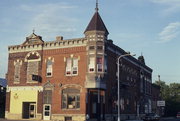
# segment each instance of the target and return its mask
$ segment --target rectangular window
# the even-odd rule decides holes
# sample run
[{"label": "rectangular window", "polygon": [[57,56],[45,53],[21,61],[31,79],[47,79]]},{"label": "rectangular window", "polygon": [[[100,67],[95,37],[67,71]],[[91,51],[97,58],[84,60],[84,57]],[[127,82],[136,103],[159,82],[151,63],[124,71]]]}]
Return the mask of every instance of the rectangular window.
[{"label": "rectangular window", "polygon": [[88,58],[90,59],[89,62],[89,72],[94,72],[95,70],[95,58],[93,57]]},{"label": "rectangular window", "polygon": [[20,63],[16,63],[15,67],[14,78],[14,82],[19,82],[20,80],[20,65],[21,67]]},{"label": "rectangular window", "polygon": [[97,46],[97,50],[103,50],[103,46]]},{"label": "rectangular window", "polygon": [[72,121],[72,117],[65,117],[65,121]]},{"label": "rectangular window", "polygon": [[52,96],[52,91],[50,90],[44,90],[43,93],[43,103],[46,104],[51,104]]},{"label": "rectangular window", "polygon": [[90,50],[94,50],[96,48],[94,46],[90,46],[89,49]]},{"label": "rectangular window", "polygon": [[73,61],[72,73],[73,75],[77,75],[78,73],[78,59],[76,58],[74,58]]},{"label": "rectangular window", "polygon": [[51,62],[47,63],[47,65],[46,76],[52,76],[52,62],[50,63]]},{"label": "rectangular window", "polygon": [[103,61],[102,57],[97,57],[97,70],[98,72],[102,72],[103,70],[103,64],[102,59]]},{"label": "rectangular window", "polygon": [[72,62],[71,58],[68,58],[67,60],[66,71],[66,75],[71,75],[71,72]]},{"label": "rectangular window", "polygon": [[78,58],[68,58],[66,64],[66,75],[68,76],[77,75],[78,73]]},{"label": "rectangular window", "polygon": [[80,108],[80,95],[78,94],[63,94],[62,101],[62,108],[65,109],[75,109]]}]

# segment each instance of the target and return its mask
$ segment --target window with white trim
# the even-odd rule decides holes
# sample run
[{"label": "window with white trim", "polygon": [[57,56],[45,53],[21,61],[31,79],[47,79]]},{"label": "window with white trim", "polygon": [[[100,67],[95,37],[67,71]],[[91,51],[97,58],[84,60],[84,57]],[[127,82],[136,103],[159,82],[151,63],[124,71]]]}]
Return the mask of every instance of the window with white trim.
[{"label": "window with white trim", "polygon": [[101,57],[97,57],[97,72],[103,72],[103,58]]},{"label": "window with white trim", "polygon": [[72,73],[73,75],[77,75],[78,73],[78,59],[77,58],[73,58],[73,60]]},{"label": "window with white trim", "polygon": [[63,90],[62,91],[62,109],[79,109],[80,107],[80,90],[72,88],[68,88]]},{"label": "window with white trim", "polygon": [[47,77],[51,77],[52,75],[52,69],[53,71],[52,65],[52,63],[53,65],[52,60],[48,60],[47,62],[46,71],[46,75]]},{"label": "window with white trim", "polygon": [[94,72],[95,70],[95,58],[94,57],[90,57],[89,60],[89,72]]},{"label": "window with white trim", "polygon": [[66,65],[66,74],[67,76],[78,75],[78,58],[67,58]]}]

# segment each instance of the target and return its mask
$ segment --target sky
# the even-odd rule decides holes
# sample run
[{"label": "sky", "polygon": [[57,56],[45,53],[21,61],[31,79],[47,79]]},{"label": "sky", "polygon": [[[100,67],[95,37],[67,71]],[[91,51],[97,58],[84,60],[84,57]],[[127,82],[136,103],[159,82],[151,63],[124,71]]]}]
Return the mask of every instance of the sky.
[{"label": "sky", "polygon": [[[153,82],[158,79],[158,75],[160,75],[162,80],[168,83],[180,83],[180,11],[180,0],[99,0],[99,12],[110,34],[109,34],[108,38],[113,40],[113,43],[117,45],[126,51],[136,54],[136,58],[142,54],[145,59],[146,65],[152,68],[153,70],[152,78]],[[32,33],[34,28],[36,34],[42,36],[44,41],[51,41],[55,40],[56,36],[63,36],[64,39],[79,38],[84,37],[84,31],[86,28],[95,11],[95,6],[96,0],[0,0],[0,58],[0,77],[4,78],[7,72],[8,62],[8,46],[21,44],[26,40],[24,39]]]}]

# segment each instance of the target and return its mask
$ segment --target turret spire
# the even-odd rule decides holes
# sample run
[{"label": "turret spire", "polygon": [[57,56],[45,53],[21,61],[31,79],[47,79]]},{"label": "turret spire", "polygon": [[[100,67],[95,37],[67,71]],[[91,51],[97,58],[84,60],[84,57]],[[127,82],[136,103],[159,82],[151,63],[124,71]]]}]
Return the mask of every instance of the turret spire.
[{"label": "turret spire", "polygon": [[95,9],[97,13],[99,9],[98,6],[98,0],[96,0],[96,8]]},{"label": "turret spire", "polygon": [[96,0],[96,6],[95,10],[96,10],[93,16],[86,29],[84,32],[85,33],[88,31],[101,31],[105,32],[106,37],[109,33],[103,21],[100,16],[99,12],[98,11],[98,0]]},{"label": "turret spire", "polygon": [[35,33],[35,29],[33,27],[33,35]]}]

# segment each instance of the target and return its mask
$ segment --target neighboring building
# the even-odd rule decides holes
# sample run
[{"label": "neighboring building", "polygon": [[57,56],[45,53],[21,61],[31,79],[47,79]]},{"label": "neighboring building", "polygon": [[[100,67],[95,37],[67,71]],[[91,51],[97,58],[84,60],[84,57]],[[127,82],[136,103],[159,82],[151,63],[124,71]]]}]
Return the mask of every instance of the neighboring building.
[{"label": "neighboring building", "polygon": [[[9,50],[8,71],[7,75],[8,85],[6,96],[6,119],[36,119],[51,120],[74,121],[83,121],[87,118],[100,120],[105,119],[111,121],[117,117],[117,79],[116,75],[117,69],[117,59],[120,55],[127,54],[124,50],[114,44],[113,41],[108,39],[108,35],[109,33],[99,14],[97,6],[96,10],[92,18],[85,31],[84,30],[85,37],[75,39],[63,40],[63,36],[57,36],[55,41],[44,42],[41,36],[36,35],[34,32],[28,37],[26,39],[24,43],[19,45],[9,46]],[[152,69],[145,65],[145,61],[142,55],[137,59],[131,56],[121,58],[120,63],[121,97],[120,101],[121,107],[121,119],[131,119],[142,114],[151,112],[151,99]]]},{"label": "neighboring building", "polygon": [[0,79],[0,118],[4,118],[5,114],[5,103],[6,101],[5,102],[6,96],[6,89],[7,81],[5,79],[1,78]]},{"label": "neighboring building", "polygon": [[162,101],[162,99],[160,95],[160,86],[156,85],[157,84],[152,84],[152,112],[157,114],[161,116],[162,114],[163,116],[163,108],[165,107],[158,106],[157,102],[160,101]]}]

